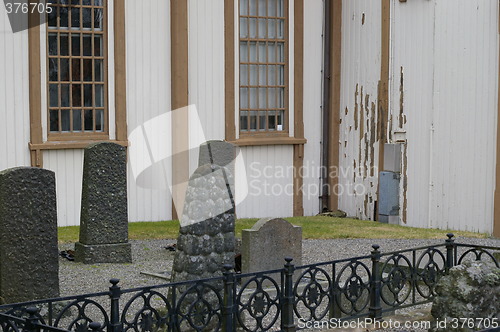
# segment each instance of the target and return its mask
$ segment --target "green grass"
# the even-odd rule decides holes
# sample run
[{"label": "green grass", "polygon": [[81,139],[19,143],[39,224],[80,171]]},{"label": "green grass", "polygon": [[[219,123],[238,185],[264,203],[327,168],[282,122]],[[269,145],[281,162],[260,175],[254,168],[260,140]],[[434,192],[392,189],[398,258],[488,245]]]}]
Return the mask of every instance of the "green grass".
[{"label": "green grass", "polygon": [[[301,226],[303,230],[303,238],[308,239],[355,238],[371,238],[375,239],[386,238],[417,239],[446,239],[446,233],[452,232],[458,237],[465,237],[484,238],[489,237],[485,234],[459,231],[428,229],[407,227],[349,218],[336,218],[320,216],[313,216],[311,217],[294,217],[285,219],[295,225]],[[129,239],[173,239],[177,238],[179,227],[179,222],[175,220],[170,221],[152,222],[139,222],[129,223]],[[77,242],[79,235],[79,226],[70,226],[68,227],[58,227],[58,234],[59,242],[64,243]],[[258,219],[239,219],[236,223],[236,233],[240,238],[242,229],[250,229]]]}]

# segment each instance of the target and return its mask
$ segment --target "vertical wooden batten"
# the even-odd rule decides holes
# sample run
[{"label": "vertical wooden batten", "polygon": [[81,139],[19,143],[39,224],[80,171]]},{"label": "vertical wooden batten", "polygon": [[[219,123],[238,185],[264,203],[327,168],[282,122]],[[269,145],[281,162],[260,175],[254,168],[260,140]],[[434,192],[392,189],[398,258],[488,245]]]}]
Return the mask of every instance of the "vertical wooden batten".
[{"label": "vertical wooden batten", "polygon": [[[172,113],[172,175],[173,185],[172,194],[175,202],[183,201],[183,198],[185,185],[189,178],[188,129],[188,107],[189,102],[188,93],[188,0],[170,0],[171,12],[171,71],[172,81],[171,86],[172,110],[178,110]],[[181,211],[176,210],[175,203],[172,206],[172,219],[178,219]]]},{"label": "vertical wooden batten", "polygon": [[234,0],[225,0],[224,3],[224,58],[225,67],[224,70],[224,79],[225,107],[225,139],[228,141],[233,141],[236,139],[235,128],[235,51],[235,27],[234,16],[235,4]]},{"label": "vertical wooden batten", "polygon": [[[387,143],[386,122],[385,123],[387,117],[389,104],[389,77],[390,55],[390,0],[381,0],[381,50],[381,63],[380,78],[378,86],[378,122],[379,144],[379,149],[378,172],[383,171],[384,144]],[[378,180],[377,197],[377,201],[379,198],[380,182]],[[377,209],[375,217],[378,221],[378,207]]]},{"label": "vertical wooden batten", "polygon": [[[304,138],[303,107],[303,94],[304,76],[303,72],[304,64],[304,0],[294,0],[294,62],[294,112],[294,134],[295,138]],[[302,189],[303,185],[302,171],[304,154],[304,144],[295,144],[293,154],[293,162],[295,171],[293,177],[293,190],[294,194],[293,201],[293,216],[303,216],[304,212],[303,207],[303,193]]]},{"label": "vertical wooden batten", "polygon": [[[28,30],[28,45],[29,53],[28,57],[29,65],[29,102],[30,124],[30,144],[39,144],[43,143],[41,113],[41,73],[40,50],[40,16],[37,12],[28,14],[28,26],[30,27]],[[43,167],[43,155],[41,149],[30,149],[31,166],[36,167]]]},{"label": "vertical wooden batten", "polygon": [[[332,170],[339,167],[340,113],[341,77],[342,32],[342,0],[333,0],[330,7],[330,14],[331,19],[330,30],[331,41],[330,58],[330,90],[329,117],[328,156],[328,170],[327,174],[330,174]],[[338,177],[332,177],[328,176],[328,185],[329,189],[328,202],[328,206],[330,210],[334,211],[338,209],[338,193],[337,188],[339,181]],[[337,175],[341,172],[335,172]]]},{"label": "vertical wooden batten", "polygon": [[126,103],[126,45],[125,41],[126,37],[125,24],[125,0],[114,0],[114,53],[115,87],[115,115],[116,137],[116,141],[127,141],[128,134],[127,129],[126,112],[127,108]]}]

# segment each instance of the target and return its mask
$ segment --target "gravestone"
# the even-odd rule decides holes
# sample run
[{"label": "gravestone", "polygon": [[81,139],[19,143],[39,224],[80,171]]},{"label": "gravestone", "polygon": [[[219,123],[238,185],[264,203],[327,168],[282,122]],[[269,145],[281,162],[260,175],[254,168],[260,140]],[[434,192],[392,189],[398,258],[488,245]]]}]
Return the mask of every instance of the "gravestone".
[{"label": "gravestone", "polygon": [[172,277],[173,282],[213,277],[222,275],[224,264],[233,264],[234,260],[235,240],[235,222],[234,205],[232,196],[228,190],[227,184],[232,181],[232,174],[225,168],[215,165],[206,164],[197,168],[189,180],[177,244],[177,249],[174,259]]},{"label": "gravestone", "polygon": [[260,220],[250,229],[242,230],[242,245],[241,249],[242,259],[242,273],[254,272],[268,270],[283,268],[285,262],[284,258],[289,257],[293,258],[293,264],[299,267],[302,263],[302,228],[291,224],[286,220],[278,218],[265,218]]},{"label": "gravestone", "polygon": [[45,169],[26,167],[19,167],[5,170],[0,173],[0,303],[13,303],[59,296],[59,265],[58,258],[56,193],[54,172]]},{"label": "gravestone", "polygon": [[217,140],[212,140],[204,143],[200,145],[199,154],[199,159],[198,166],[201,166],[205,164],[213,164],[224,167],[228,168],[231,174],[235,175],[234,163],[236,156],[236,151],[237,147],[233,144],[225,141]]},{"label": "gravestone", "polygon": [[128,242],[127,184],[126,177],[126,152],[123,146],[113,143],[104,142],[89,145],[84,151],[84,160],[80,232],[79,242],[75,243],[75,260],[84,263],[123,263],[132,262],[131,246]]}]

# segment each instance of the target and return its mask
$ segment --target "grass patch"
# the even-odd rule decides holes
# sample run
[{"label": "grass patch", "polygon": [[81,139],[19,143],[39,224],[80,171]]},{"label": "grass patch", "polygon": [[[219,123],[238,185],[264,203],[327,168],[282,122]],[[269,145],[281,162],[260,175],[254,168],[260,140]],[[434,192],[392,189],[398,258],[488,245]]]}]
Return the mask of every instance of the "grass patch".
[{"label": "grass patch", "polygon": [[[295,225],[301,226],[303,230],[303,238],[308,239],[355,238],[368,238],[379,239],[383,238],[406,239],[445,239],[448,232],[452,232],[458,237],[488,238],[487,234],[460,231],[414,228],[349,218],[336,218],[320,216],[314,216],[310,217],[293,217],[285,219]],[[179,223],[176,219],[171,221],[149,222],[139,222],[129,223],[129,238],[134,240],[153,239],[173,239],[177,238],[179,227]],[[58,227],[58,237],[60,243],[66,243],[77,242],[79,237],[79,226]],[[258,219],[239,219],[236,223],[236,235],[241,238],[241,231],[252,227]]]}]

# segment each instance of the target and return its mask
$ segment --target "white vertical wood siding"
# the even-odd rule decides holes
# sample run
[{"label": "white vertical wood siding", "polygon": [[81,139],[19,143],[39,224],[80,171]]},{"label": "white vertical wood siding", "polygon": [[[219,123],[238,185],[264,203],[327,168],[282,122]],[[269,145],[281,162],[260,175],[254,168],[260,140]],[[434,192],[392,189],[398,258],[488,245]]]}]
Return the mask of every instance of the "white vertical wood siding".
[{"label": "white vertical wood siding", "polygon": [[[195,0],[188,0],[189,39],[188,50],[188,64],[189,104],[196,107],[205,140],[223,140],[225,135],[224,88],[224,0],[203,1]],[[190,175],[198,167],[198,148],[190,151]],[[197,121],[195,118],[189,121]]]},{"label": "white vertical wood siding", "polygon": [[[288,145],[266,146],[242,147],[241,150],[243,155],[246,172],[248,187],[248,194],[236,208],[238,218],[244,218],[283,217],[289,217],[293,215],[293,147]],[[236,199],[241,200],[241,198],[238,186],[236,189]]]},{"label": "white vertical wood siding", "polygon": [[[406,224],[411,226],[458,229],[492,233],[493,222],[493,197],[494,193],[498,71],[498,2],[494,0],[441,0],[436,1],[399,3],[393,0],[392,37],[393,62],[392,67],[391,106],[393,130],[399,130],[399,114],[404,115],[403,128],[406,132],[407,144],[407,197]],[[401,89],[401,70],[403,74],[403,86]]]},{"label": "white vertical wood siding", "polygon": [[365,219],[373,219],[378,183],[377,178],[378,154],[379,148],[377,128],[377,110],[378,82],[380,77],[381,23],[381,1],[351,0],[343,2],[342,25],[342,55],[340,127],[339,186],[333,189],[339,194],[339,208],[349,215]]},{"label": "white vertical wood siding", "polygon": [[304,148],[304,173],[303,182],[304,190],[303,199],[304,215],[308,216],[317,214],[319,211],[319,196],[321,195],[320,182],[321,150],[321,136],[322,132],[321,115],[322,89],[323,37],[322,39],[323,27],[323,0],[308,0],[304,10],[304,93],[303,98],[304,102],[303,107],[304,131],[307,142]]},{"label": "white vertical wood siding", "polygon": [[[165,154],[158,151],[171,151],[171,131],[166,123],[158,124],[157,121],[165,121],[167,112],[171,111],[170,32],[170,1],[158,0],[142,1],[126,0],[127,93],[127,122],[129,135],[136,129],[144,125],[144,131],[151,125],[155,126],[163,131],[153,134],[149,130],[149,147],[160,155]],[[132,162],[129,158],[128,179],[128,189],[129,221],[155,221],[171,219],[172,203],[172,197],[170,191],[165,185],[167,179],[171,179],[171,160],[168,158],[158,162],[155,166],[145,171],[149,175],[138,184],[131,169]],[[154,186],[159,183],[163,185]]]},{"label": "white vertical wood siding", "polygon": [[18,166],[30,166],[30,156],[28,147],[28,143],[30,139],[29,116],[29,96],[28,47],[28,31],[23,31],[13,34],[5,8],[2,4],[0,10],[0,119],[0,170]]}]

